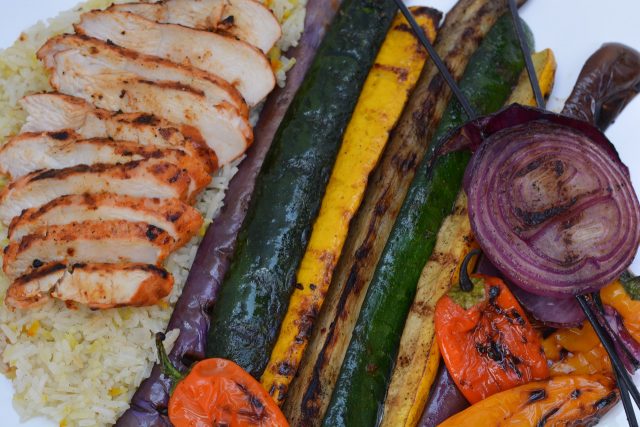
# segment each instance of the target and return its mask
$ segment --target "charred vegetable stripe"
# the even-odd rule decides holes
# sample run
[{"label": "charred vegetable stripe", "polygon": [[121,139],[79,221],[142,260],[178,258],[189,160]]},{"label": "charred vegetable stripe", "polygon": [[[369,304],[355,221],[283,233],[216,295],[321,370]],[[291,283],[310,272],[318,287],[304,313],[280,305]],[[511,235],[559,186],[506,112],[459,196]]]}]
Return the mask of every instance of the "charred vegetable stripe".
[{"label": "charred vegetable stripe", "polygon": [[[307,344],[309,335],[323,302],[346,237],[351,219],[359,207],[371,172],[376,165],[388,140],[390,132],[400,116],[410,93],[417,81],[427,56],[416,37],[407,29],[408,24],[401,15],[397,15],[368,76],[346,132],[308,245],[297,275],[296,286],[290,301],[288,310],[268,364],[261,379],[263,385],[280,405],[284,401],[288,387],[294,376]],[[419,7],[412,10],[424,31],[433,40],[441,14],[433,9]]]},{"label": "charred vegetable stripe", "polygon": [[[439,354],[438,347],[435,342],[434,311],[437,302],[457,280],[458,267],[466,253],[470,251],[474,241],[466,207],[467,201],[463,191],[459,193],[453,213],[445,219],[440,229],[435,247],[431,256],[422,271],[417,287],[417,292],[405,324],[398,354],[385,404],[383,426],[414,426],[421,416],[429,395],[429,390],[435,378],[438,364],[434,369],[432,360],[435,354]],[[545,96],[549,95],[553,86],[556,65],[553,53],[548,49],[532,55],[541,89]],[[535,101],[526,70],[522,71],[517,85],[507,102],[534,105]]]},{"label": "charred vegetable stripe", "polygon": [[[435,143],[419,167],[376,269],[357,322],[323,424],[327,426],[375,425],[379,407],[384,399],[404,324],[415,293],[420,274],[434,247],[438,231],[445,217],[452,211],[470,155],[467,151],[452,152],[439,157],[435,154],[440,143]],[[504,15],[491,30],[471,59],[459,86],[478,112],[485,114],[499,109],[507,99],[525,64],[510,18]],[[450,104],[434,137],[436,141],[467,119],[458,102]]]},{"label": "charred vegetable stripe", "polygon": [[[358,214],[354,218],[322,310],[296,378],[291,385],[284,407],[285,413],[293,425],[318,426],[328,404],[356,320],[369,282],[415,171],[427,149],[427,144],[434,132],[447,105],[450,94],[444,82],[433,65],[428,65],[422,75],[371,179]],[[435,47],[456,79],[460,78],[473,52],[500,15],[506,10],[506,3],[487,0],[460,0],[447,15],[443,26],[439,29]]]},{"label": "charred vegetable stripe", "polygon": [[250,209],[238,236],[238,245],[217,302],[212,312],[206,353],[208,357],[219,357],[232,360],[256,377],[261,375],[267,363],[288,305],[297,269],[309,239],[309,231],[320,206],[321,199],[345,129],[356,103],[365,79],[395,14],[395,4],[390,0],[345,0],[318,51],[317,55],[278,130],[258,178]]}]

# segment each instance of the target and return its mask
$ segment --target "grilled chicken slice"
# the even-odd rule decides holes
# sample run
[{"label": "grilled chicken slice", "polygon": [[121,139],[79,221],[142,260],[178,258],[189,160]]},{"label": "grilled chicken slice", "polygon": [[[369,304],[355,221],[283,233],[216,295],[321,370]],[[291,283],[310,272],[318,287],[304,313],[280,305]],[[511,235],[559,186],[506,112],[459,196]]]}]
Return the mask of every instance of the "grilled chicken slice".
[{"label": "grilled chicken slice", "polygon": [[179,148],[195,158],[199,158],[205,165],[208,173],[212,173],[218,166],[218,161],[214,151],[206,143],[198,131],[190,126],[173,124],[152,114],[111,112],[95,108],[83,99],[57,93],[41,93],[24,97],[19,103],[28,114],[26,122],[21,132],[56,132],[72,130],[85,139],[96,138],[108,138],[116,140],[134,141],[142,145],[150,145],[160,147],[174,147]]},{"label": "grilled chicken slice", "polygon": [[46,68],[52,71],[56,68],[56,53],[72,50],[79,55],[91,58],[76,65],[86,67],[86,71],[98,75],[119,73],[132,74],[150,81],[169,81],[193,88],[203,93],[209,103],[213,105],[226,104],[234,106],[243,117],[248,118],[248,107],[241,95],[235,88],[221,78],[213,74],[185,65],[178,64],[158,57],[146,55],[93,38],[79,35],[66,34],[52,38],[40,48],[36,56],[44,62]]},{"label": "grilled chicken slice", "polygon": [[128,264],[82,264],[73,266],[71,271],[66,274],[51,294],[53,298],[80,303],[95,309],[103,309],[124,306],[132,306],[136,307],[153,305],[170,294],[173,286],[173,277],[164,269],[151,264],[142,264],[130,263]]},{"label": "grilled chicken slice", "polygon": [[62,263],[52,263],[44,265],[30,273],[20,277],[13,282],[6,292],[5,303],[7,307],[24,309],[37,307],[47,302],[50,298],[50,293],[62,279],[66,272],[66,265]]},{"label": "grilled chicken slice", "polygon": [[115,4],[108,9],[125,12],[130,12],[156,22],[182,25],[188,27],[202,30],[226,32],[258,48],[266,53],[271,49],[282,35],[281,27],[270,9],[255,0],[167,0],[155,3],[137,3]]},{"label": "grilled chicken slice", "polygon": [[209,184],[211,178],[202,162],[197,158],[190,157],[183,150],[172,148],[162,148],[151,146],[145,146],[129,141],[118,141],[102,138],[80,139],[78,135],[69,131],[61,132],[24,133],[10,139],[8,143],[0,148],[0,172],[10,175],[14,179],[39,170],[48,169],[61,169],[80,165],[125,163],[147,159],[162,159],[184,169],[191,179],[188,196],[192,199]]},{"label": "grilled chicken slice", "polygon": [[107,192],[135,197],[166,198],[177,198],[186,202],[191,179],[186,172],[174,164],[156,159],[150,159],[123,164],[111,165],[98,164],[89,166],[83,165],[57,170],[38,171],[25,176],[7,186],[0,194],[0,220],[7,226],[13,218],[20,215],[23,210],[42,206],[59,197],[66,195]]},{"label": "grilled chicken slice", "polygon": [[131,222],[123,220],[99,221],[75,222],[63,225],[45,226],[38,229],[32,234],[26,235],[18,242],[12,242],[5,248],[3,260],[3,270],[8,277],[15,278],[22,276],[47,263],[60,262],[66,265],[80,263],[110,263],[131,262],[160,265],[168,255],[175,244],[174,239],[164,230],[143,222]]},{"label": "grilled chicken slice", "polygon": [[107,193],[63,196],[52,201],[41,207],[26,210],[18,217],[14,218],[9,227],[8,236],[11,241],[18,241],[26,235],[35,233],[38,228],[48,225],[53,226],[64,225],[74,222],[122,220],[147,223],[164,230],[175,240],[174,250],[186,244],[202,227],[203,219],[200,213],[194,208],[177,199],[138,198]]},{"label": "grilled chicken slice", "polygon": [[142,79],[132,74],[97,73],[90,58],[81,55],[74,51],[64,51],[56,54],[56,69],[51,78],[52,85],[59,91],[82,98],[101,108],[113,111],[154,113],[172,122],[186,124],[197,128],[210,148],[214,150],[221,165],[225,165],[242,155],[252,141],[253,135],[251,127],[246,119],[238,114],[236,109],[227,104],[213,105],[209,103],[203,93],[191,87],[171,82],[154,82]]},{"label": "grilled chicken slice", "polygon": [[149,55],[158,56],[179,63],[187,63],[206,71],[211,70],[237,88],[250,106],[254,106],[267,96],[275,86],[275,77],[268,60],[262,52],[249,44],[231,37],[172,24],[160,24],[131,13],[119,12],[113,11],[95,11],[82,14],[80,23],[75,25],[76,32],[103,40],[109,40],[117,45]]},{"label": "grilled chicken slice", "polygon": [[117,264],[75,264],[69,271],[64,264],[54,263],[19,278],[8,288],[5,303],[10,307],[26,309],[36,307],[52,298],[84,304],[93,309],[103,309],[122,306],[147,306],[155,304],[170,293],[173,286],[173,277],[166,270],[150,264],[127,263]]}]

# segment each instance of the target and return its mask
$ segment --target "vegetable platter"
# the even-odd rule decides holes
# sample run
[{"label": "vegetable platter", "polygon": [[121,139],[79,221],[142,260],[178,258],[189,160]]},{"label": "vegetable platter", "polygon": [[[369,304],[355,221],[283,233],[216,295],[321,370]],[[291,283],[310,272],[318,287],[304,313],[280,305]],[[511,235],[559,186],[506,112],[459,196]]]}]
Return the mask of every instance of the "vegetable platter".
[{"label": "vegetable platter", "polygon": [[[446,106],[444,81],[425,90],[418,77],[427,57],[407,26],[398,18],[392,1],[361,8],[368,0],[345,0],[346,6],[329,27],[332,11],[309,0],[311,15],[321,10],[297,49],[298,75],[295,66],[284,84],[277,72],[288,59],[271,51],[267,57],[283,88],[275,90],[257,126],[254,146],[229,191],[222,216],[242,218],[231,228],[214,220],[208,231],[219,239],[205,237],[184,291],[206,307],[180,302],[171,324],[201,331],[205,310],[211,317],[206,344],[201,336],[177,340],[178,356],[167,357],[160,333],[150,347],[157,348],[162,367],[156,366],[117,425],[167,425],[167,410],[172,421],[183,423],[201,409],[198,399],[204,393],[224,396],[233,382],[250,398],[232,403],[234,413],[208,411],[209,420],[218,416],[243,417],[247,410],[268,425],[303,425],[429,425],[429,414],[422,411],[432,382],[455,382],[468,401],[482,403],[449,419],[444,425],[480,424],[491,408],[541,400],[539,409],[559,418],[573,409],[545,407],[544,398],[561,399],[566,390],[582,391],[571,398],[597,401],[592,413],[607,408],[598,426],[626,425],[627,419],[620,403],[608,410],[617,397],[609,376],[555,376],[572,363],[561,355],[575,339],[564,328],[540,339],[514,296],[500,279],[473,275],[474,292],[453,291],[434,306],[435,325],[422,329],[419,304],[435,304],[420,285],[430,273],[431,250],[450,249],[454,260],[478,246],[470,229],[463,245],[446,242],[448,229],[459,235],[467,224],[467,197],[458,196],[459,187],[473,188],[463,175],[470,156],[464,152],[440,154],[438,147],[416,148],[402,141],[441,137],[468,120],[462,108]],[[489,1],[479,14],[457,12],[447,17],[458,24],[444,29],[436,25],[457,3],[453,0],[405,0],[408,6],[428,6],[415,16],[430,40],[448,39],[454,44],[437,46],[464,92],[480,115],[492,113],[513,101],[535,107],[533,100],[511,89],[527,87],[519,43],[512,30],[505,2]],[[634,19],[640,12],[640,5],[630,0],[615,0],[605,6],[593,0],[529,0],[519,9],[528,41],[535,44],[534,62],[543,94],[548,95],[547,110],[560,113],[586,59],[605,42],[618,42],[640,50],[640,40]],[[481,369],[473,373],[473,383],[483,383],[483,391],[465,384],[463,357],[455,353],[467,336],[456,331],[457,325],[489,308],[517,324],[526,344],[501,350],[527,373],[486,378]],[[7,8],[0,37],[0,47],[9,47],[24,28],[74,6],[74,1],[27,0]],[[632,101],[605,132],[628,168],[632,185],[640,189],[640,150],[634,140],[640,101]],[[42,417],[21,422],[12,405],[12,384],[0,375],[0,410],[2,425],[41,427],[57,425]],[[613,322],[630,336],[621,321],[625,315],[619,285],[606,287],[601,294]],[[424,123],[442,117],[439,126],[407,124],[400,112],[421,102],[432,107],[415,110]],[[432,345],[429,356],[415,358],[413,341]],[[216,284],[207,296],[199,296],[194,284],[211,280]],[[221,157],[214,154],[211,168],[232,161],[236,154]],[[251,108],[256,102],[246,87],[239,85]],[[575,342],[599,342],[585,331]],[[385,188],[408,194],[405,200],[383,192]],[[640,255],[629,266],[630,272],[640,273]],[[91,21],[75,29],[93,36]],[[214,265],[206,262],[206,250],[216,254]],[[435,373],[445,369],[441,354],[453,378]],[[545,359],[553,360],[551,381]],[[446,395],[429,397],[428,409],[434,399],[449,399]],[[472,33],[462,30],[477,18]],[[384,150],[398,152],[390,161]],[[39,333],[35,323],[24,331]],[[323,388],[328,380],[333,390],[328,394]],[[482,259],[477,271],[487,273]],[[323,146],[313,146],[316,138],[323,139]],[[354,180],[345,191],[345,179]],[[385,173],[385,165],[398,171]],[[491,394],[525,383],[519,388]],[[167,408],[167,393],[173,394]]]}]

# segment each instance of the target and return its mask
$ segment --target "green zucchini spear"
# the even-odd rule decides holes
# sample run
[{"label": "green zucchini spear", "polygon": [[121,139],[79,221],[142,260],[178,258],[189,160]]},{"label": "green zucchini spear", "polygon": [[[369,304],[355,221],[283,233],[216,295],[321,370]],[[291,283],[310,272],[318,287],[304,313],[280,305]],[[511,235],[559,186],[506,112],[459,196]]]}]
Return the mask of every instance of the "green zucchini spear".
[{"label": "green zucchini spear", "polygon": [[[438,230],[444,218],[451,212],[461,186],[462,178],[471,154],[467,152],[454,152],[435,158],[435,153],[440,143],[431,146],[416,174],[376,269],[352,336],[331,401],[323,422],[323,426],[375,426],[383,403],[406,317],[414,297],[419,276],[434,247]],[[459,85],[478,113],[485,114],[498,110],[508,97],[524,66],[522,55],[510,18],[504,15],[490,31],[471,59]],[[458,102],[454,101],[449,105],[433,141],[439,141],[446,133],[468,120]]]}]

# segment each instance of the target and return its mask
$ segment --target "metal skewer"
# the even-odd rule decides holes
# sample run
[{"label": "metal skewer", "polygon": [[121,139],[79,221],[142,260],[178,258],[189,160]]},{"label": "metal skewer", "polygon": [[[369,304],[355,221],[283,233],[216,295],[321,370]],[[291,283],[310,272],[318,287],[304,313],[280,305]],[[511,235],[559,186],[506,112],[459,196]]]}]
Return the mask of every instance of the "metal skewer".
[{"label": "metal skewer", "polygon": [[534,65],[532,60],[532,56],[525,35],[521,20],[520,21],[516,0],[508,0],[516,34],[524,57],[525,64],[536,101],[537,106],[542,109],[546,109],[546,102],[542,93],[536,74]]},{"label": "metal skewer", "polygon": [[[596,332],[610,358],[614,371],[614,377],[620,389],[622,401],[630,427],[638,427],[633,407],[629,395],[640,408],[640,394],[615,350],[608,334],[600,324],[591,308],[585,295],[577,295],[576,297],[587,318]],[[442,60],[402,0],[394,0],[399,9],[409,23],[415,34],[430,56],[442,76],[448,84],[454,95],[465,111],[471,121],[479,116],[462,92]],[[538,107],[544,109],[545,101],[541,91],[529,49],[519,17],[517,6],[515,0],[508,0],[516,31],[524,57],[526,67]]]},{"label": "metal skewer", "polygon": [[454,95],[465,111],[469,119],[472,120],[478,117],[477,113],[473,108],[470,103],[457,84],[455,80],[442,60],[411,13],[402,0],[394,0],[399,9],[409,23],[418,39],[425,48],[436,66],[442,77],[444,78]]}]

